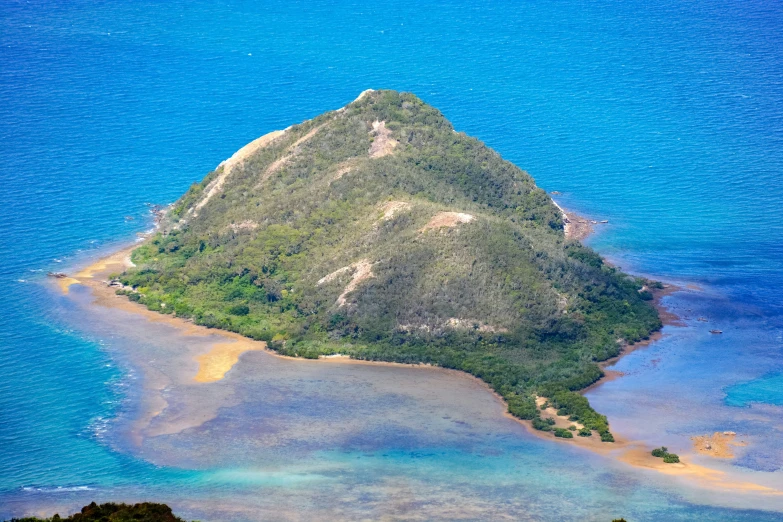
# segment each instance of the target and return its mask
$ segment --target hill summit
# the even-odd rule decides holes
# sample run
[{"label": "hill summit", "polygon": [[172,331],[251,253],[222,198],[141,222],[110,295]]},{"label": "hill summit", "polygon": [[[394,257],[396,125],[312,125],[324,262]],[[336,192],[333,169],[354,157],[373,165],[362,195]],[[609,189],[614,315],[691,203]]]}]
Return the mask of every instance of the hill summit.
[{"label": "hill summit", "polygon": [[169,210],[159,233],[132,254],[136,265],[119,278],[133,290],[121,291],[152,309],[190,318],[198,324],[230,330],[263,341],[282,354],[315,358],[327,354],[343,354],[362,359],[434,364],[462,370],[480,377],[507,400],[511,412],[522,418],[538,420],[540,413],[534,400],[536,394],[609,440],[608,424],[576,392],[603,376],[597,363],[619,354],[623,344],[639,341],[661,326],[643,282],[606,265],[595,252],[564,236],[563,214],[527,174],[476,139],[455,131],[441,113],[410,93],[366,91],[353,103],[282,131],[274,131],[248,144],[195,185]]}]

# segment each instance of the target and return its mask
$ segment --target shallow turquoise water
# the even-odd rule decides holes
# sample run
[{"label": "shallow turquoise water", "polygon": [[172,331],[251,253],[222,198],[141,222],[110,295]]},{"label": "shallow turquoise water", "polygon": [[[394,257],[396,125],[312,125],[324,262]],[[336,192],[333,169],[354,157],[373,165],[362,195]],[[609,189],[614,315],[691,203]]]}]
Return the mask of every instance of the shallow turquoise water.
[{"label": "shallow turquoise water", "polygon": [[[73,265],[150,226],[144,202],[168,203],[248,140],[348,103],[367,87],[409,90],[442,110],[457,128],[478,137],[532,174],[544,189],[562,191],[561,204],[609,222],[590,243],[625,268],[704,288],[668,298],[688,326],[667,328],[668,338],[621,360],[617,367],[628,375],[593,391],[590,397],[619,433],[686,451],[690,435],[732,428],[752,443],[725,469],[779,483],[783,458],[779,434],[783,331],[783,9],[773,2],[514,2],[468,3],[421,2],[380,9],[364,3],[112,2],[79,1],[66,3],[4,2],[0,7],[0,202],[0,311],[0,517],[47,509],[77,508],[85,499],[167,499],[184,514],[211,519],[254,519],[259,513],[314,512],[373,517],[387,510],[402,516],[452,501],[468,518],[485,519],[508,514],[535,519],[621,516],[634,520],[778,518],[779,514],[726,511],[726,500],[691,492],[591,455],[540,442],[494,421],[442,437],[438,431],[382,424],[338,446],[316,445],[288,463],[237,465],[250,446],[229,446],[212,462],[159,463],[163,451],[138,454],[119,435],[138,407],[142,375],[123,354],[140,340],[92,325],[76,304],[60,299],[45,284],[44,272]],[[335,399],[305,385],[293,413],[247,399],[226,409],[207,432],[172,440],[186,451],[225,433],[242,433],[243,412],[306,415],[339,423],[353,403],[334,403],[327,412],[302,405]],[[488,425],[502,437],[486,439]],[[232,515],[227,503],[244,507]],[[778,509],[761,501],[753,507]]]},{"label": "shallow turquoise water", "polygon": [[754,403],[764,403],[779,406],[783,406],[783,375],[777,374],[764,377],[751,381],[734,385],[725,390],[726,394],[725,403],[731,406],[740,407],[747,407]]}]

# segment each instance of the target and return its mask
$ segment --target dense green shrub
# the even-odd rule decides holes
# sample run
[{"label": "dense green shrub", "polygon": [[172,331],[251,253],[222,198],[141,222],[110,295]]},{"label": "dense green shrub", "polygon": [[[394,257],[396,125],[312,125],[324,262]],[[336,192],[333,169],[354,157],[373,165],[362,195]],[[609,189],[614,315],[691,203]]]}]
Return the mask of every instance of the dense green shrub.
[{"label": "dense green shrub", "polygon": [[132,505],[111,503],[98,505],[94,502],[82,508],[81,512],[64,518],[56,514],[51,518],[44,519],[33,517],[18,519],[11,519],[11,522],[138,522],[185,522],[180,518],[174,516],[170,508],[166,504],[146,503],[140,503]]},{"label": "dense green shrub", "polygon": [[592,436],[592,431],[589,429],[587,428],[583,428],[579,430],[578,435],[582,437],[588,437]]},{"label": "dense green shrub", "polygon": [[552,431],[552,426],[548,423],[539,418],[535,418],[532,422],[532,425],[534,429],[542,431]]},{"label": "dense green shrub", "polygon": [[665,463],[679,463],[680,461],[678,454],[669,453],[667,447],[660,447],[652,450],[651,454],[655,457],[662,458]]},{"label": "dense green shrub", "polygon": [[538,417],[538,411],[532,397],[528,396],[521,396],[514,394],[507,397],[508,409],[511,414],[518,418],[525,420],[531,420]]},{"label": "dense green shrub", "polygon": [[605,416],[598,414],[591,408],[587,399],[578,393],[550,386],[546,388],[544,392],[548,395],[550,403],[566,414],[571,418],[582,423],[585,427],[596,430],[600,433],[604,433],[608,431],[608,422]]},{"label": "dense green shrub", "polygon": [[250,309],[247,305],[239,304],[240,305],[235,305],[229,308],[228,311],[229,314],[239,316],[245,316],[249,314]]},{"label": "dense green shrub", "polygon": [[657,448],[652,450],[651,455],[652,453],[652,456],[661,458],[665,456],[667,453],[667,448],[665,447],[660,447],[662,448]]},{"label": "dense green shrub", "polygon": [[573,434],[569,430],[561,428],[556,428],[555,427],[554,432],[555,437],[566,438],[573,438]]}]

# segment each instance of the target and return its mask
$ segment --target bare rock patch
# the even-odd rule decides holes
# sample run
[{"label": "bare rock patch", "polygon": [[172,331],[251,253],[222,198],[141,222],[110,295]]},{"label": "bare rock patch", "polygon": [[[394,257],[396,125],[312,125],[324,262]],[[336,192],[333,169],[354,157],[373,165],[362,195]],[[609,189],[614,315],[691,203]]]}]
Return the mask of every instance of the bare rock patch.
[{"label": "bare rock patch", "polygon": [[392,154],[392,153],[399,143],[391,137],[392,131],[386,127],[386,121],[376,121],[372,123],[372,130],[370,133],[374,138],[369,150],[369,154],[371,158],[378,158]]},{"label": "bare rock patch", "polygon": [[421,230],[422,232],[431,229],[436,229],[446,227],[455,227],[462,223],[468,223],[476,219],[473,215],[465,213],[451,212],[440,212],[433,217]]},{"label": "bare rock patch", "polygon": [[372,263],[367,259],[363,259],[345,267],[336,270],[320,279],[317,283],[319,286],[332,281],[341,275],[352,272],[352,278],[338,297],[336,303],[338,307],[344,306],[347,302],[348,295],[356,289],[363,282],[373,277],[372,268]]},{"label": "bare rock patch", "polygon": [[228,225],[228,228],[232,230],[233,232],[237,232],[245,230],[253,230],[259,227],[259,224],[251,220],[245,220],[238,223],[232,223]]},{"label": "bare rock patch", "polygon": [[285,152],[284,155],[270,164],[261,176],[260,183],[266,180],[295,157],[298,151],[300,146],[312,138],[324,125],[324,124],[315,127],[288,147]]},{"label": "bare rock patch", "polygon": [[280,136],[284,134],[285,131],[276,130],[266,134],[242,147],[233,155],[218,166],[219,170],[222,166],[222,171],[206,188],[205,193],[201,200],[193,207],[188,210],[188,214],[196,217],[199,210],[213,197],[221,191],[226,180],[236,167],[243,164],[246,160],[258,151],[267,146]]},{"label": "bare rock patch", "polygon": [[382,220],[387,221],[392,219],[395,215],[411,208],[411,206],[409,203],[401,201],[389,201],[382,205],[381,209],[383,212]]}]

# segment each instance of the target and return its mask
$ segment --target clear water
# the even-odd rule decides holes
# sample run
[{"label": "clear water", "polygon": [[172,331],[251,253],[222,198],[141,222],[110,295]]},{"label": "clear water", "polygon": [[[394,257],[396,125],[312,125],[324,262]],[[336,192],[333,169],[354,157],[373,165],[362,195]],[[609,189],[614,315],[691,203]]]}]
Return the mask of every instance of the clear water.
[{"label": "clear water", "polygon": [[775,374],[747,382],[740,383],[729,387],[726,391],[726,404],[737,407],[746,407],[756,403],[762,403],[771,404],[779,406],[783,405],[783,375],[779,374]]},{"label": "clear water", "polygon": [[[623,435],[688,452],[689,436],[731,429],[750,442],[734,460],[718,465],[725,471],[772,485],[782,482],[781,374],[783,362],[783,8],[775,2],[563,2],[421,2],[384,6],[355,2],[67,2],[3,2],[0,6],[0,311],[0,517],[74,509],[91,500],[163,500],[182,514],[207,520],[252,520],[314,514],[335,518],[426,515],[447,518],[609,519],[624,516],[630,520],[777,520],[783,507],[775,499],[713,494],[562,445],[536,440],[480,402],[483,395],[455,376],[425,398],[421,376],[384,376],[403,390],[392,395],[373,371],[303,378],[273,402],[283,383],[268,382],[264,354],[249,354],[215,393],[226,394],[216,417],[197,427],[135,445],[125,437],[150,382],[139,354],[153,355],[174,337],[162,330],[140,336],[113,318],[87,314],[84,300],[64,300],[46,284],[44,273],[79,263],[148,227],[145,202],[168,203],[243,144],[260,135],[344,105],[368,87],[411,91],[442,110],[457,128],[477,137],[530,172],[545,189],[560,191],[563,205],[609,222],[590,243],[625,268],[702,288],[669,297],[669,304],[685,317],[685,327],[667,327],[665,340],[623,358],[616,367],[627,375],[589,393],[591,400]],[[266,432],[296,444],[264,446],[250,419],[271,419]],[[337,430],[368,404],[373,405],[352,429]],[[333,436],[296,436],[305,425]],[[347,382],[368,394],[342,396]],[[455,383],[464,383],[467,391],[444,394]],[[433,406],[451,419],[432,420]]]}]

